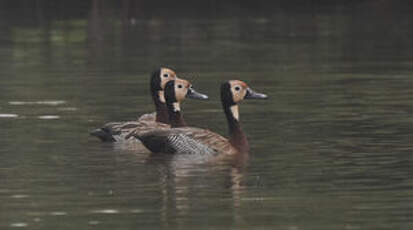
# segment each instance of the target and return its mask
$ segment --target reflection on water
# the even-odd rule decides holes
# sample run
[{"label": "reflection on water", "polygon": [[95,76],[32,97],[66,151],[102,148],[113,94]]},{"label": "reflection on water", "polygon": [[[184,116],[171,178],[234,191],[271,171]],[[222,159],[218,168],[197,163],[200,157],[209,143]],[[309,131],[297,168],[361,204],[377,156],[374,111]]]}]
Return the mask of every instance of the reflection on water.
[{"label": "reflection on water", "polygon": [[[160,6],[156,1],[35,1],[31,4],[5,0],[0,5],[0,121],[1,125],[0,144],[0,228],[69,229],[97,226],[101,229],[159,228],[182,229],[412,229],[413,192],[411,145],[413,124],[412,51],[411,29],[412,9],[408,3],[393,1],[365,1],[345,3],[330,1],[299,3],[295,1],[268,2],[259,0],[252,3],[208,1],[198,5],[188,1]],[[219,101],[219,82],[230,79],[242,79],[258,90],[267,93],[271,99],[264,102],[248,100],[241,105],[241,121],[251,143],[251,155],[236,161],[205,164],[177,156],[151,155],[135,145],[127,146],[102,143],[87,134],[90,130],[108,121],[136,119],[137,115],[153,111],[147,85],[149,74],[158,65],[168,65],[212,97],[202,104],[187,100],[183,106],[187,123],[226,134],[226,125]]]},{"label": "reflection on water", "polygon": [[0,114],[0,118],[15,118],[19,116],[16,114]]},{"label": "reflection on water", "polygon": [[47,101],[9,101],[8,103],[11,105],[50,105],[55,106],[67,103],[64,101],[55,100],[53,101],[49,101],[45,100]]}]

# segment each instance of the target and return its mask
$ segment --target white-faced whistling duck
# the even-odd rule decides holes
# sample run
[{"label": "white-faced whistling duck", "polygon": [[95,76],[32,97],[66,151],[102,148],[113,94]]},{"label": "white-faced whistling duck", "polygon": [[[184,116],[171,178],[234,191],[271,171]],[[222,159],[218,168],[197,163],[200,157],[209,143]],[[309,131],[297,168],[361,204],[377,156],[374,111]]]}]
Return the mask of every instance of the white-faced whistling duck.
[{"label": "white-faced whistling duck", "polygon": [[178,79],[176,73],[172,70],[168,68],[160,68],[152,73],[150,80],[150,89],[152,98],[155,105],[155,113],[146,114],[142,115],[139,119],[135,121],[117,122],[111,122],[106,124],[101,128],[94,130],[90,134],[97,137],[104,142],[117,142],[126,141],[125,136],[131,132],[137,129],[147,127],[160,127],[169,128],[170,126],[168,111],[165,103],[164,90],[166,83],[172,80]]},{"label": "white-faced whistling duck", "polygon": [[133,129],[129,133],[125,138],[128,139],[135,136],[155,130],[162,129],[178,128],[187,126],[183,118],[181,109],[181,105],[182,101],[186,98],[190,98],[195,99],[204,100],[208,99],[208,96],[195,91],[192,86],[189,82],[183,79],[175,79],[167,83],[165,87],[164,93],[166,101],[166,104],[170,126],[144,126]]},{"label": "white-faced whistling duck", "polygon": [[[141,141],[146,148],[155,153],[161,152],[162,153],[190,154],[221,155],[235,155],[239,153],[249,152],[249,146],[246,136],[240,127],[239,118],[239,112],[238,103],[245,99],[268,99],[267,95],[255,92],[244,82],[237,80],[232,80],[221,84],[221,98],[222,104],[227,120],[230,135],[229,139],[225,138],[218,134],[208,130],[204,129],[189,127],[165,129],[163,128],[155,128],[146,132],[135,133],[133,136]],[[167,106],[171,116],[172,111],[170,111],[172,107]],[[168,97],[165,98],[168,102]]]}]

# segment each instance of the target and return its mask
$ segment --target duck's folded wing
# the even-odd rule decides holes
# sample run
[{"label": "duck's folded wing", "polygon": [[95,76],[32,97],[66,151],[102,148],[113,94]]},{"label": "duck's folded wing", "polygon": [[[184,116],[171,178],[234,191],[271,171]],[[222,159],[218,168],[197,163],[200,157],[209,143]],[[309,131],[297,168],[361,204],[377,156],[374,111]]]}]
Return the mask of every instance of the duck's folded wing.
[{"label": "duck's folded wing", "polygon": [[154,113],[149,113],[141,115],[138,119],[139,122],[143,121],[146,122],[155,122],[156,120],[156,112],[152,112]]},{"label": "duck's folded wing", "polygon": [[153,152],[188,154],[210,154],[214,155],[226,150],[228,146],[227,139],[219,135],[208,130],[196,128],[187,127],[185,128],[161,129],[152,130],[135,135],[147,148]]},{"label": "duck's folded wing", "polygon": [[118,141],[127,139],[126,137],[132,132],[140,132],[150,130],[154,128],[169,127],[169,125],[149,120],[143,120],[137,121],[116,122],[112,122],[105,124],[102,128],[91,131],[91,135],[96,136],[103,141]]}]

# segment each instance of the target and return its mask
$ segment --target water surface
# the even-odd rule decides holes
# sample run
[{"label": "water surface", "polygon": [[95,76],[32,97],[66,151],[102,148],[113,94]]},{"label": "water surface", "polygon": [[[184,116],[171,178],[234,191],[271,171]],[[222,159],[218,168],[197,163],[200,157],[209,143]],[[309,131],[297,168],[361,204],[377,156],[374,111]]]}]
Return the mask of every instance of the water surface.
[{"label": "water surface", "polygon": [[[335,1],[321,4],[267,3],[259,0],[254,4],[220,3],[215,1],[199,6],[191,4],[155,6],[151,3],[98,1],[71,3],[40,1],[33,5],[6,1],[0,11],[0,127],[0,229],[82,229],[96,227],[100,229],[291,229],[413,229],[412,133],[413,91],[411,6],[395,1],[364,1],[340,4]],[[187,122],[191,125],[208,128],[226,136],[226,125],[219,101],[219,83],[225,80],[238,79],[246,81],[251,87],[270,96],[268,101],[245,101],[241,106],[241,121],[252,145],[249,159],[239,164],[199,164],[149,155],[143,152],[101,142],[88,135],[89,131],[109,121],[131,120],[144,113],[153,111],[148,90],[149,73],[159,65],[174,68],[181,77],[192,80],[194,87],[210,96],[211,100],[204,102],[187,100],[183,106]]]}]

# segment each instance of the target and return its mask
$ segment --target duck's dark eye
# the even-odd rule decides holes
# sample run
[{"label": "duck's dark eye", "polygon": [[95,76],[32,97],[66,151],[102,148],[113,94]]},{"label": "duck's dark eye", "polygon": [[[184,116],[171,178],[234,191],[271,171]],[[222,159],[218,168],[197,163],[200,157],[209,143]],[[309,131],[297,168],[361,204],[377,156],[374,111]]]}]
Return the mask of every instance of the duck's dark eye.
[{"label": "duck's dark eye", "polygon": [[183,88],[183,86],[181,85],[176,86],[179,88]]},{"label": "duck's dark eye", "polygon": [[235,89],[237,91],[239,91],[241,88],[238,86],[236,86]]},{"label": "duck's dark eye", "polygon": [[164,79],[165,78],[168,78],[170,76],[167,74],[163,74]]}]

